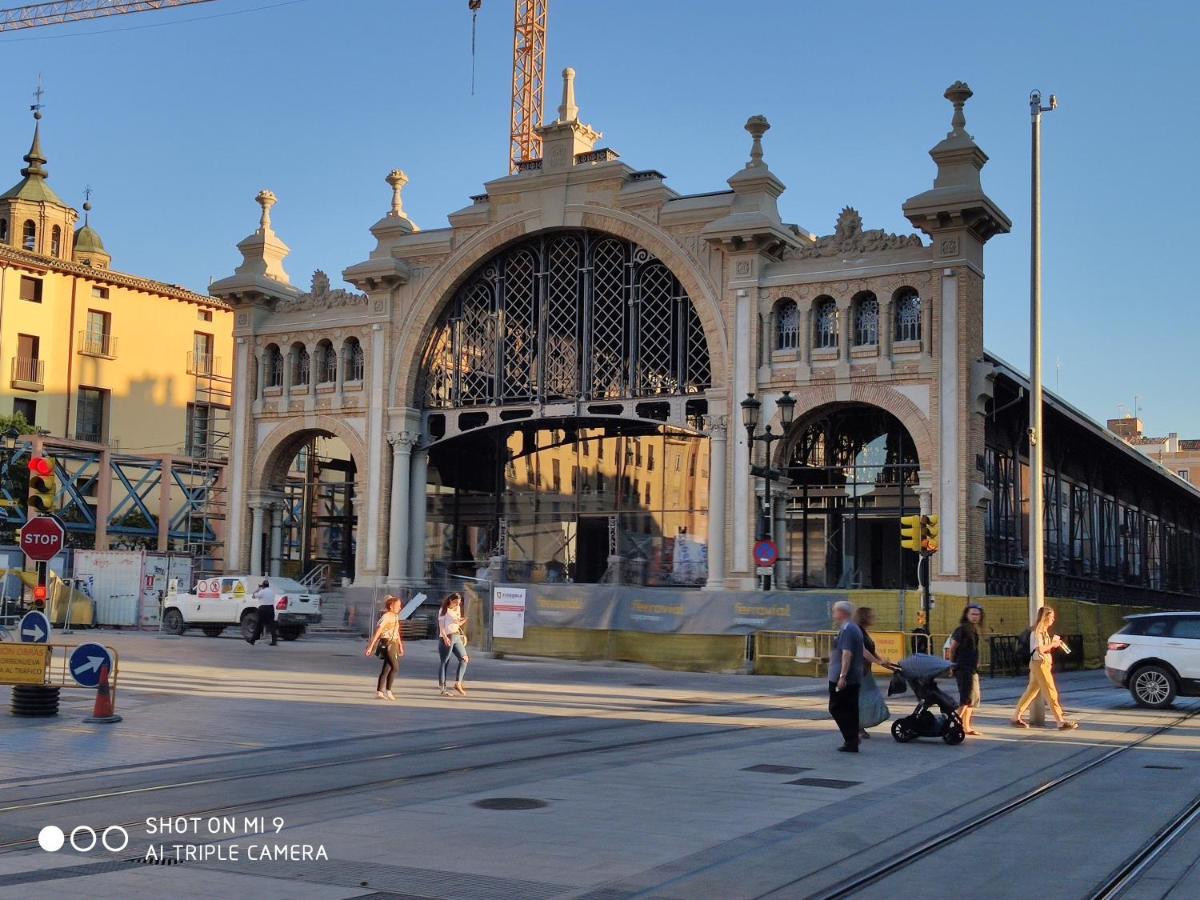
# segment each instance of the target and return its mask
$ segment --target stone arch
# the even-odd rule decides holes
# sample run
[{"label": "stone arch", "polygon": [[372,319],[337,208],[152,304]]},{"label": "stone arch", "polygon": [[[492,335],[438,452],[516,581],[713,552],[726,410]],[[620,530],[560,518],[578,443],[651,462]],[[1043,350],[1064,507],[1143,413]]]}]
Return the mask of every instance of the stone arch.
[{"label": "stone arch", "polygon": [[[798,400],[794,416],[794,423],[802,423],[828,407],[839,405],[856,404],[878,408],[895,416],[907,430],[914,443],[922,472],[935,471],[937,447],[931,421],[910,398],[889,386],[880,384],[851,384],[848,391],[845,386],[837,387],[806,388],[794,393]],[[791,447],[797,425],[793,425],[793,433],[775,449],[773,465],[782,465]],[[778,413],[772,423],[779,428]]]},{"label": "stone arch", "polygon": [[342,421],[332,416],[318,415],[290,418],[277,425],[259,446],[252,459],[249,491],[251,495],[269,491],[285,477],[287,468],[301,447],[314,436],[336,436],[343,441],[356,464],[359,481],[368,477],[366,446],[362,438]]},{"label": "stone arch", "polygon": [[541,232],[565,228],[584,228],[620,237],[638,243],[661,261],[679,281],[691,300],[702,325],[708,345],[713,385],[725,383],[729,374],[729,350],[725,325],[721,314],[718,289],[704,273],[699,262],[666,231],[641,218],[616,210],[593,210],[567,207],[559,221],[549,222],[540,210],[499,222],[467,240],[425,281],[399,330],[403,337],[396,348],[389,379],[389,399],[392,406],[409,407],[415,405],[420,377],[422,355],[445,305],[460,285],[485,260],[508,245]]}]

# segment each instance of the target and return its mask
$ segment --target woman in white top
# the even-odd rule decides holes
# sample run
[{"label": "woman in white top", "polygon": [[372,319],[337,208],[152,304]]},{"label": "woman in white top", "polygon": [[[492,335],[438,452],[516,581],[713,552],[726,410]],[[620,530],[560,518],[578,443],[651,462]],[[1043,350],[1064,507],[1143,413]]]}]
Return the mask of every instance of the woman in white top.
[{"label": "woman in white top", "polygon": [[364,654],[369,657],[379,651],[383,662],[377,682],[376,698],[381,699],[396,700],[391,690],[399,662],[399,657],[405,655],[398,612],[402,601],[399,597],[389,596],[384,600],[384,609]]},{"label": "woman in white top", "polygon": [[1029,728],[1023,717],[1025,712],[1039,694],[1043,695],[1050,706],[1060,730],[1078,729],[1078,723],[1066,719],[1058,698],[1058,694],[1052,671],[1052,651],[1067,647],[1059,636],[1049,634],[1055,620],[1055,612],[1051,607],[1043,606],[1038,611],[1037,619],[1030,633],[1030,643],[1029,684],[1018,704],[1012,723],[1013,727]]},{"label": "woman in white top", "polygon": [[466,695],[463,681],[469,658],[466,652],[465,625],[465,618],[462,612],[462,596],[455,592],[446,597],[440,608],[438,620],[439,634],[439,642],[438,646],[440,662],[439,677],[439,686],[442,697],[451,694],[446,685],[450,659],[454,656],[458,656],[458,665],[454,690],[461,695]]}]

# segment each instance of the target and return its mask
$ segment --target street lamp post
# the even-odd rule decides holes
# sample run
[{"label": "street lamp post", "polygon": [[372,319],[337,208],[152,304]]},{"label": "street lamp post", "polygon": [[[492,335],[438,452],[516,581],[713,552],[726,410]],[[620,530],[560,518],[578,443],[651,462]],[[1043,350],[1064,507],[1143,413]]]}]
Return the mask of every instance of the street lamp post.
[{"label": "street lamp post", "polygon": [[[762,402],[751,392],[741,403],[743,421],[751,447],[751,460],[750,475],[765,478],[764,495],[756,538],[770,540],[773,536],[772,483],[783,476],[783,471],[771,469],[771,448],[773,443],[784,438],[793,421],[796,401],[789,391],[784,391],[776,404],[779,411],[781,432],[774,433],[771,425],[767,424],[761,433],[757,433],[761,412]],[[753,446],[757,441],[766,445],[765,466],[753,466]],[[771,587],[771,574],[762,576],[762,589],[768,591]]]},{"label": "street lamp post", "polygon": [[[1044,441],[1043,426],[1041,247],[1041,115],[1057,107],[1057,98],[1051,94],[1048,106],[1043,106],[1041,92],[1033,90],[1029,99],[1031,118],[1031,258],[1030,281],[1031,310],[1030,333],[1030,405],[1029,409],[1030,499],[1028,568],[1030,626],[1034,624],[1040,609],[1044,604]],[[1040,696],[1030,715],[1034,724],[1043,724],[1045,712]]]}]

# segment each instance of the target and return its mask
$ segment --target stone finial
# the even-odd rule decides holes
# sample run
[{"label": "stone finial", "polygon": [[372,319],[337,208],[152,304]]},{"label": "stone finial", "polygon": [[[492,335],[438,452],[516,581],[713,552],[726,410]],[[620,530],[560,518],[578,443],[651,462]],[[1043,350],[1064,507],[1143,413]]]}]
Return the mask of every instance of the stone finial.
[{"label": "stone finial", "polygon": [[972,96],[973,92],[966,83],[960,80],[949,86],[944,93],[944,97],[953,104],[954,110],[951,123],[952,127],[951,134],[965,134],[965,127],[966,123],[964,111],[965,102]]},{"label": "stone finial", "polygon": [[762,115],[753,115],[747,121],[744,128],[751,135],[753,140],[748,167],[759,167],[764,165],[761,138],[771,126],[766,117]]},{"label": "stone finial", "polygon": [[573,68],[567,67],[562,72],[563,82],[562,101],[558,109],[558,122],[562,123],[579,121],[579,109],[575,101],[574,80],[576,72]]},{"label": "stone finial", "polygon": [[276,204],[277,199],[273,192],[267,189],[263,189],[256,195],[255,199],[261,208],[259,231],[265,234],[271,232],[271,225],[270,210]]},{"label": "stone finial", "polygon": [[393,191],[390,210],[388,216],[392,218],[401,218],[405,216],[402,204],[402,190],[409,180],[403,170],[393,169],[386,177],[386,181],[391,187]]}]

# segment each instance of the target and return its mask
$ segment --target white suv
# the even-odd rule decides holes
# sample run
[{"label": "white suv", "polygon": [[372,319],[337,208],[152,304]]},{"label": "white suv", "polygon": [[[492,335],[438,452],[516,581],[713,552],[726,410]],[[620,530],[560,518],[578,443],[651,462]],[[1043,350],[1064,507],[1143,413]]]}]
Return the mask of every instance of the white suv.
[{"label": "white suv", "polygon": [[1111,681],[1122,688],[1127,688],[1138,705],[1155,709],[1169,706],[1177,696],[1200,696],[1200,612],[1158,613],[1128,616],[1124,627],[1109,638],[1105,660],[1106,673]]}]

